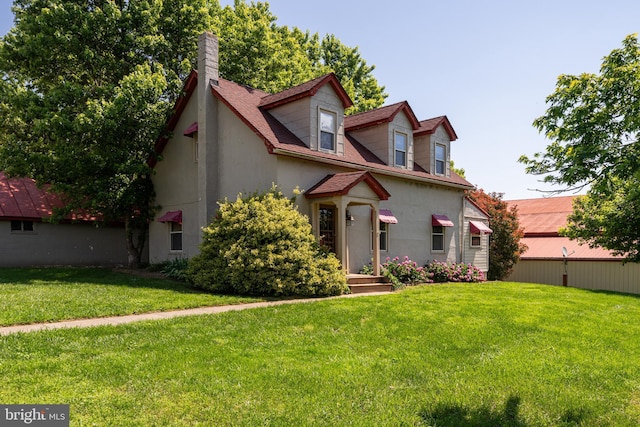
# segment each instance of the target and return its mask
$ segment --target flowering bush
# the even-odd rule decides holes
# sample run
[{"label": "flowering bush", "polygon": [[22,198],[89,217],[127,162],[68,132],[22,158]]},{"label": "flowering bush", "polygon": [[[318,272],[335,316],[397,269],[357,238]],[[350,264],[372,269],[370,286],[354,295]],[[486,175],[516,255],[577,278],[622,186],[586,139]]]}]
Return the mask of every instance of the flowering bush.
[{"label": "flowering bush", "polygon": [[[381,274],[390,279],[396,289],[406,285],[412,285],[424,283],[465,282],[480,282],[485,280],[484,273],[476,267],[470,264],[459,263],[447,263],[434,261],[424,267],[418,266],[416,262],[411,261],[406,255],[401,262],[399,256],[392,259],[387,257],[385,261],[381,266]],[[361,269],[360,274],[373,274],[373,265],[370,263]]]},{"label": "flowering bush", "polygon": [[472,264],[457,263],[449,263],[434,261],[426,266],[425,270],[429,272],[434,282],[438,283],[447,282],[480,282],[485,280],[484,273]]},{"label": "flowering bush", "polygon": [[[423,266],[418,266],[416,262],[411,261],[406,255],[401,262],[399,257],[392,258],[387,257],[385,261],[381,266],[381,274],[390,279],[396,289],[406,285],[413,285],[421,283],[432,283],[431,275]],[[361,274],[372,274],[374,270],[371,263],[361,269]]]}]

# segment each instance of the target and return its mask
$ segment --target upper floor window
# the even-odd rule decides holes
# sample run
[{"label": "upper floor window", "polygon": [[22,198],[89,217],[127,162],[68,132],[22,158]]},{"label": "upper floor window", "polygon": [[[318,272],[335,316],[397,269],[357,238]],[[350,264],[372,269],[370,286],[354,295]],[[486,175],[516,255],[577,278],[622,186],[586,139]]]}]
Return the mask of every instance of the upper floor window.
[{"label": "upper floor window", "polygon": [[440,144],[436,144],[435,151],[435,170],[436,174],[441,175],[445,175],[446,171],[446,146]]},{"label": "upper floor window", "polygon": [[407,135],[399,132],[395,132],[394,135],[395,159],[395,165],[405,167],[407,166]]},{"label": "upper floor window", "polygon": [[320,145],[319,145],[322,150],[335,151],[336,139],[336,123],[337,121],[335,113],[320,110]]}]

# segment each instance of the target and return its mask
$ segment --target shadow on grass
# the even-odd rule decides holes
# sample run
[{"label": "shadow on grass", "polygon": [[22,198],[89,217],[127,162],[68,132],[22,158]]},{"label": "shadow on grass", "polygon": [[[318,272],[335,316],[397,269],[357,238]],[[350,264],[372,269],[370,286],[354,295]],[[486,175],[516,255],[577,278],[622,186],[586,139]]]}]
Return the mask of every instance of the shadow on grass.
[{"label": "shadow on grass", "polygon": [[167,290],[182,293],[198,293],[203,294],[207,292],[190,287],[188,284],[168,278],[154,277],[147,277],[137,274],[131,274],[107,268],[91,267],[46,267],[42,268],[0,268],[0,283],[23,284],[45,284],[53,286],[61,284],[86,283],[118,287],[149,288]]},{"label": "shadow on grass", "polygon": [[[515,396],[511,396],[506,402],[503,411],[493,410],[485,406],[478,408],[469,409],[459,405],[443,404],[437,405],[434,410],[423,409],[419,415],[425,425],[436,427],[458,427],[462,426],[483,427],[526,427],[528,424],[521,420],[519,416],[519,408],[521,401],[519,397]],[[569,426],[580,425],[585,420],[586,412],[580,409],[569,409],[560,419],[560,425]]]},{"label": "shadow on grass", "polygon": [[522,427],[527,425],[519,419],[518,412],[521,398],[512,396],[507,401],[503,412],[496,412],[487,407],[483,407],[471,409],[457,405],[441,404],[432,410],[425,409],[421,411],[420,416],[423,422],[427,425],[436,427],[463,426],[483,426],[492,427],[499,426]]}]

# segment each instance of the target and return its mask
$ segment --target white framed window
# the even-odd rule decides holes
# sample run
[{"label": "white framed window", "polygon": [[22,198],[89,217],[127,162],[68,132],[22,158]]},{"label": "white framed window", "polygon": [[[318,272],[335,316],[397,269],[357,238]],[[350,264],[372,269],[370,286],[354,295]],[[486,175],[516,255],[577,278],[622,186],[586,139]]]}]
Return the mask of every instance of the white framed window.
[{"label": "white framed window", "polygon": [[11,233],[35,233],[34,221],[26,220],[12,220],[10,227]]},{"label": "white framed window", "polygon": [[435,173],[439,175],[446,175],[446,146],[441,144],[436,144],[435,149]]},{"label": "white framed window", "polygon": [[336,113],[331,112],[324,110],[319,110],[319,147],[321,150],[332,151],[336,151],[336,136],[337,132],[336,127],[337,121],[337,117]]},{"label": "white framed window", "polygon": [[406,167],[407,165],[407,151],[408,139],[407,134],[399,132],[394,132],[394,158],[395,166]]},{"label": "white framed window", "polygon": [[[380,239],[379,246],[379,250],[384,252],[388,251],[388,231],[389,231],[388,227],[388,223],[380,221],[379,223]],[[373,252],[374,241],[375,242],[374,230],[372,230],[371,237],[371,248]]]},{"label": "white framed window", "polygon": [[481,235],[477,234],[471,234],[470,245],[471,248],[480,248],[481,246]]},{"label": "white framed window", "polygon": [[183,231],[182,224],[177,222],[169,222],[170,242],[170,251],[177,252],[182,251],[183,235]]},{"label": "white framed window", "polygon": [[445,234],[445,227],[440,225],[432,225],[432,252],[444,252],[445,247],[444,246],[445,238],[444,240]]}]

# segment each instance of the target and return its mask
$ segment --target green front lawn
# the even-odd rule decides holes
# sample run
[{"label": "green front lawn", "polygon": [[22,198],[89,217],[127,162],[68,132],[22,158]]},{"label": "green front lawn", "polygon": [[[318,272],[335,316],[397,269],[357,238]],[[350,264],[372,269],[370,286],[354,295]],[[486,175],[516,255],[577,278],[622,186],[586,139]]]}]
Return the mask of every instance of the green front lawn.
[{"label": "green front lawn", "polygon": [[184,284],[176,281],[141,277],[112,271],[108,269],[84,268],[74,268],[14,269],[2,268],[0,272],[0,326],[46,322],[73,319],[122,315],[206,306],[214,306],[256,301],[260,299],[213,295],[190,289]]},{"label": "green front lawn", "polygon": [[640,298],[559,287],[506,283],[436,285],[412,288],[384,296],[337,299],[219,314],[87,329],[46,331],[0,337],[0,403],[70,403],[72,425],[162,426],[223,425],[329,425],[541,426],[634,426],[640,424]]}]

